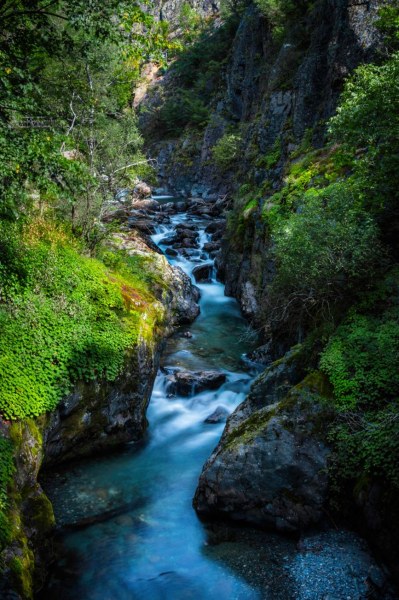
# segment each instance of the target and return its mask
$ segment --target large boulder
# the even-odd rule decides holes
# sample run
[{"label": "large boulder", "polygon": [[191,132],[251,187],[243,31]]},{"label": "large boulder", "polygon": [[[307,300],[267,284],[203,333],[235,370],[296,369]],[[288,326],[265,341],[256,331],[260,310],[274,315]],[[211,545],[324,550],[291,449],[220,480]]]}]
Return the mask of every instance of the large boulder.
[{"label": "large boulder", "polygon": [[204,390],[215,390],[225,383],[226,379],[226,374],[218,371],[201,371],[197,372],[185,371],[178,371],[168,376],[168,393],[188,397]]},{"label": "large boulder", "polygon": [[205,263],[207,264],[202,264],[197,266],[193,269],[192,273],[197,283],[207,283],[211,282],[211,278],[212,274],[213,266],[211,263]]},{"label": "large boulder", "polygon": [[[325,423],[330,423],[331,415],[328,405],[321,400],[320,391],[324,384],[322,376],[314,373],[292,389],[283,399],[270,404],[266,395],[263,406],[259,407],[260,384],[255,385],[255,393],[242,403],[229,419],[220,443],[204,466],[194,500],[194,506],[200,514],[210,516],[223,516],[286,532],[296,532],[320,522],[323,518],[328,489],[327,466],[330,451],[325,441]],[[271,399],[284,394],[282,381],[281,389]],[[265,390],[270,389],[271,379],[265,381]],[[279,377],[274,372],[274,381]]]}]

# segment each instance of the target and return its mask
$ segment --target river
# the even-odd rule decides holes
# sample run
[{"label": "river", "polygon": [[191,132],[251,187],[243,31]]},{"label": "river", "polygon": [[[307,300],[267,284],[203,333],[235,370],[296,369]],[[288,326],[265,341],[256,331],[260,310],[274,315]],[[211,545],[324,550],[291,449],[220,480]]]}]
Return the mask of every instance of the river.
[{"label": "river", "polygon": [[[281,600],[355,599],[366,597],[366,579],[370,568],[376,569],[365,542],[350,532],[330,531],[310,535],[298,545],[297,540],[256,530],[219,523],[201,523],[192,507],[192,500],[202,466],[221,436],[224,424],[207,424],[204,420],[220,406],[230,413],[244,398],[255,372],[243,357],[254,345],[255,339],[241,315],[236,300],[225,297],[223,285],[213,279],[211,283],[199,284],[201,314],[193,324],[179,331],[168,340],[147,413],[149,426],[146,438],[141,444],[129,445],[123,450],[111,455],[84,460],[46,475],[43,484],[54,506],[59,532],[56,539],[58,560],[52,567],[49,579],[39,598],[49,600]],[[175,368],[193,370],[216,369],[228,375],[226,383],[216,391],[206,391],[185,398],[169,394],[168,376]],[[178,256],[170,261],[191,275],[193,267],[210,260],[202,248],[208,239],[205,231],[206,221],[180,214],[172,217],[170,225],[162,225],[152,239],[160,245],[178,224],[188,221],[199,226],[199,246],[189,259]]]}]

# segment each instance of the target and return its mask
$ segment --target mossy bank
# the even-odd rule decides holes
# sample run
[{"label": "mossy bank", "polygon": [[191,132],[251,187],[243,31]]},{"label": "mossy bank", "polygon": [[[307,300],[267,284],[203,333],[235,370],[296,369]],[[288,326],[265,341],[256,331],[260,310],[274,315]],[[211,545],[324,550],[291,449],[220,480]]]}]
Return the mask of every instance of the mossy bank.
[{"label": "mossy bank", "polygon": [[[137,233],[113,234],[92,258],[64,231],[42,221],[35,221],[24,227],[18,244],[3,263],[1,321],[2,325],[1,446],[0,476],[1,590],[4,595],[11,590],[21,598],[32,598],[35,589],[43,579],[47,560],[51,557],[50,532],[54,525],[52,508],[37,480],[39,470],[59,462],[103,452],[127,442],[142,439],[146,426],[146,410],[157,368],[162,339],[178,324],[191,321],[198,314],[197,295],[187,276],[167,263],[165,257],[153,251]],[[18,272],[18,284],[12,271]]]}]

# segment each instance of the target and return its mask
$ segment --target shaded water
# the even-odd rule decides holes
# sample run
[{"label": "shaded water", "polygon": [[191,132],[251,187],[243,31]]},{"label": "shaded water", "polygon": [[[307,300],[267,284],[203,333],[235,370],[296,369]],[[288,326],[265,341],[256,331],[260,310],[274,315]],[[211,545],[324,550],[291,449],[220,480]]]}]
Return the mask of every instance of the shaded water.
[{"label": "shaded water", "polygon": [[[219,440],[224,424],[206,425],[204,421],[219,405],[231,412],[245,397],[252,376],[241,356],[255,343],[234,299],[225,298],[222,284],[213,282],[201,285],[201,314],[197,320],[168,341],[161,364],[166,368],[217,369],[227,373],[227,382],[218,391],[202,392],[190,398],[169,397],[165,371],[158,373],[148,412],[149,428],[144,444],[129,447],[114,455],[82,461],[71,468],[48,474],[43,484],[53,504],[61,532],[58,537],[59,556],[42,596],[48,600],[153,600],[214,599],[223,600],[290,599],[317,600],[325,597],[325,588],[334,593],[328,598],[361,598],[355,588],[363,583],[370,561],[364,543],[343,532],[330,534],[325,555],[319,550],[299,551],[295,541],[272,534],[215,523],[204,525],[198,520],[191,503],[202,466]],[[197,262],[207,260],[201,249],[207,238],[200,221],[200,249],[189,259],[179,258],[173,261],[189,273]],[[171,228],[164,227],[153,239],[160,244]],[[181,215],[172,219],[172,227],[188,217]],[[184,331],[190,331],[192,338],[183,337]]]}]

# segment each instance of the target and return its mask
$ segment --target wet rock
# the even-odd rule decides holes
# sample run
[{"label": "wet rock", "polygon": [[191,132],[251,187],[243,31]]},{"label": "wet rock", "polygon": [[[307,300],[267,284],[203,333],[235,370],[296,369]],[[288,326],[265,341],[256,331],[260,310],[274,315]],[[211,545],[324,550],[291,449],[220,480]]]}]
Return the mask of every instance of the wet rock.
[{"label": "wet rock", "polygon": [[228,417],[229,413],[224,407],[220,406],[218,406],[213,413],[208,416],[205,420],[204,422],[210,424],[217,424],[226,421],[227,417]]},{"label": "wet rock", "polygon": [[193,335],[191,332],[187,331],[182,334],[183,339],[184,338],[190,339],[194,336]]},{"label": "wet rock", "polygon": [[168,256],[175,257],[179,254],[178,253],[175,249],[171,248],[167,248],[165,251],[165,254]]},{"label": "wet rock", "polygon": [[211,241],[213,242],[208,242],[204,244],[203,249],[204,251],[209,253],[211,252],[218,251],[220,248],[220,243],[216,241]]},{"label": "wet rock", "polygon": [[212,273],[213,269],[213,265],[210,263],[202,264],[197,266],[193,269],[192,273],[197,283],[207,283],[211,282]]},{"label": "wet rock", "polygon": [[226,374],[216,371],[202,371],[198,372],[184,371],[178,371],[168,377],[169,383],[168,388],[168,392],[172,394],[188,397],[205,390],[215,390],[225,383],[226,379]]}]

